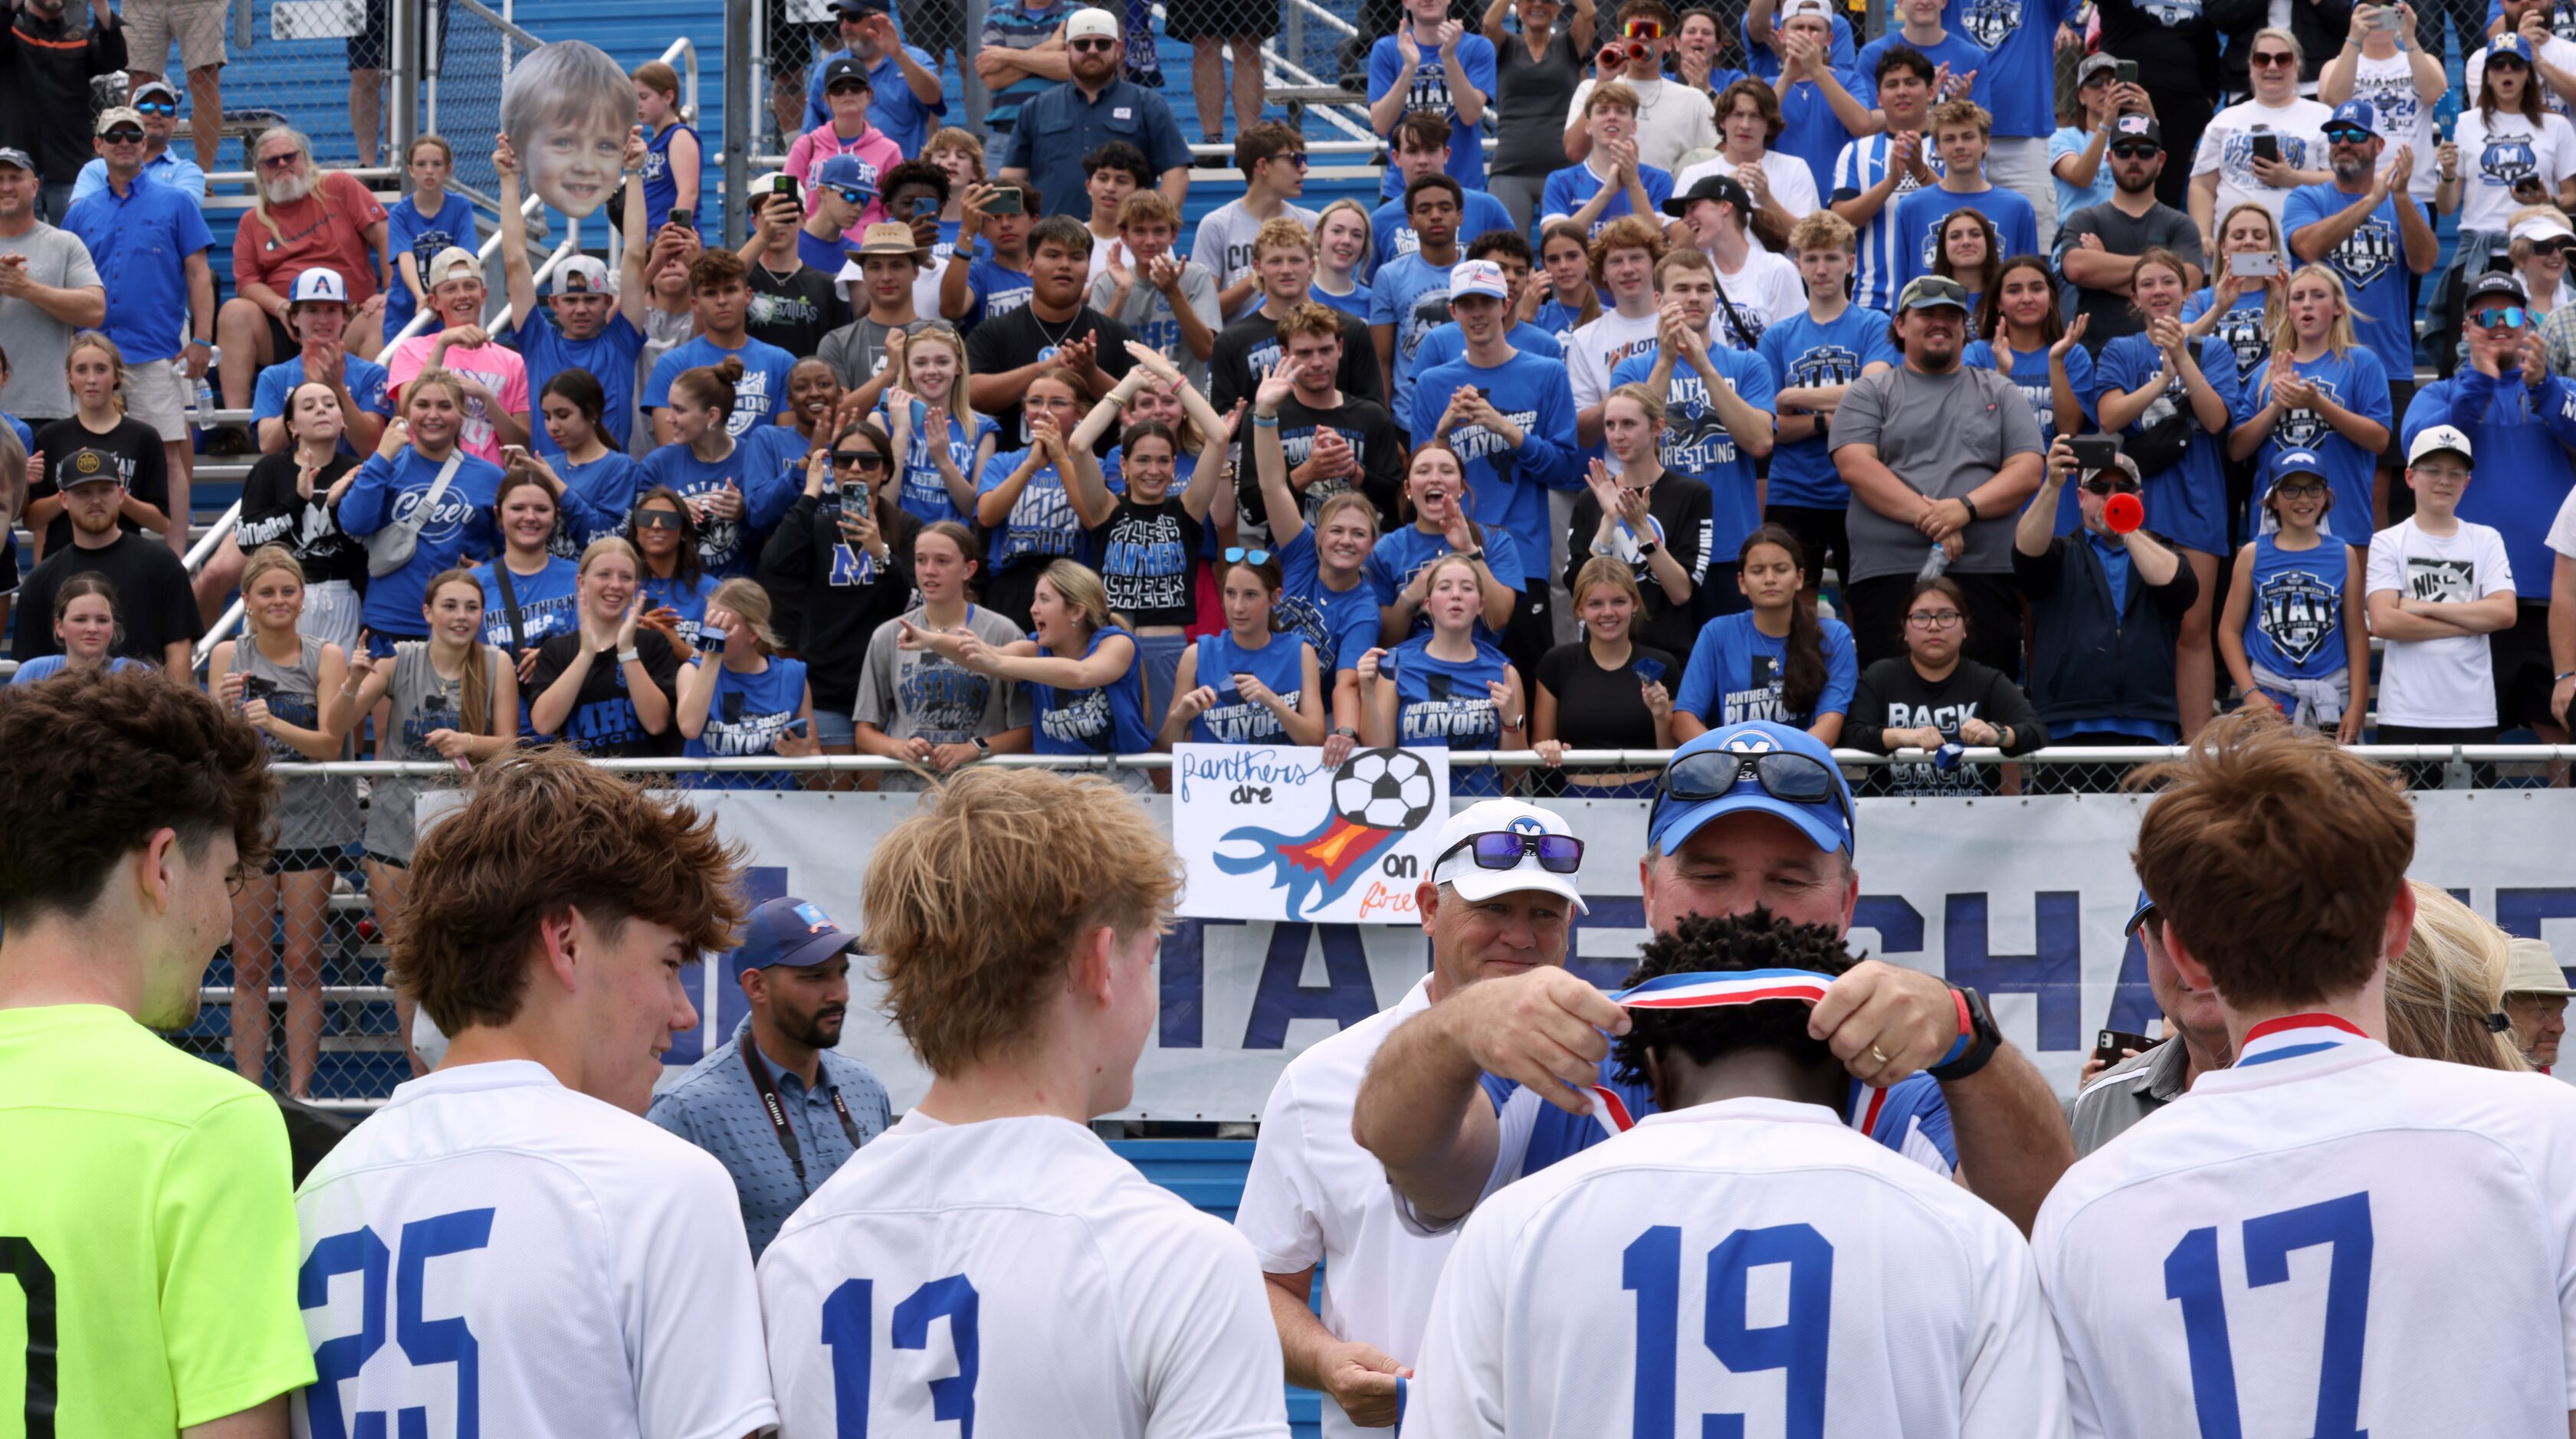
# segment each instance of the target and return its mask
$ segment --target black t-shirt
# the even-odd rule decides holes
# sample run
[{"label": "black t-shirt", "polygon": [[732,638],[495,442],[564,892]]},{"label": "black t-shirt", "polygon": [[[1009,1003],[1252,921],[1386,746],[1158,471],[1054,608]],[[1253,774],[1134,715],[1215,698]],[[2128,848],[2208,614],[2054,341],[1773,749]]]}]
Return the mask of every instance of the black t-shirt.
[{"label": "black t-shirt", "polygon": [[[591,758],[662,757],[680,754],[683,742],[674,716],[659,735],[645,733],[632,703],[623,669],[611,652],[594,657],[571,710],[555,736]],[[552,635],[542,643],[534,671],[524,690],[531,707],[560,677],[588,640],[577,630]],[[638,628],[635,637],[639,660],[675,712],[679,657],[658,629]]]},{"label": "black t-shirt", "polygon": [[808,666],[808,682],[817,711],[848,713],[853,707],[868,645],[878,627],[916,607],[910,559],[921,522],[895,506],[877,505],[878,522],[890,551],[886,565],[876,565],[861,548],[843,543],[838,529],[838,501],[799,496],[761,553],[758,575],[765,588],[795,587],[802,595],[802,630],[782,634]]},{"label": "black t-shirt", "polygon": [[185,567],[159,535],[121,534],[103,548],[83,549],[69,543],[50,552],[27,579],[17,598],[14,656],[21,661],[62,652],[53,632],[53,601],[63,582],[85,573],[98,573],[114,587],[124,638],[112,653],[160,665],[170,642],[199,640],[205,630]]},{"label": "black t-shirt", "polygon": [[[1850,748],[1888,753],[1884,730],[1933,727],[1954,740],[1961,721],[1972,717],[2014,733],[2007,754],[2025,754],[2048,743],[2048,731],[2022,691],[1996,669],[1965,658],[1940,682],[1925,681],[1905,656],[1876,660],[1859,677],[1840,742]],[[1999,770],[1992,766],[1959,766],[1945,771],[1930,763],[1910,763],[1873,768],[1865,777],[1864,793],[1901,796],[1972,795],[1995,792]]]},{"label": "black t-shirt", "polygon": [[[1635,633],[1638,641],[1680,654],[1689,654],[1696,640],[1700,616],[1714,612],[1701,607],[1713,599],[1700,593],[1709,583],[1707,568],[1735,557],[1706,554],[1713,535],[1713,493],[1704,481],[1667,470],[1649,491],[1649,515],[1663,530],[1662,544],[1695,582],[1692,602],[1674,606],[1644,560],[1632,562],[1632,573],[1645,601],[1643,620]],[[1602,519],[1599,503],[1588,489],[1578,495],[1569,524],[1566,571],[1561,578],[1570,595],[1577,577],[1588,560]],[[1679,675],[1675,675],[1667,687],[1678,690]]]},{"label": "black t-shirt", "polygon": [[[1402,522],[1398,509],[1404,474],[1403,437],[1380,402],[1343,395],[1340,406],[1319,411],[1303,404],[1293,393],[1280,404],[1277,417],[1283,454],[1290,473],[1308,460],[1319,428],[1335,429],[1352,448],[1360,469],[1354,477],[1314,481],[1299,495],[1302,516],[1311,527],[1320,506],[1335,494],[1357,488],[1377,504],[1381,534]],[[1248,414],[1239,428],[1235,471],[1242,514],[1267,522],[1267,511],[1261,495],[1253,445],[1254,427]]]},{"label": "black t-shirt", "polygon": [[[981,323],[968,333],[966,343],[970,372],[976,376],[996,375],[1036,363],[1062,346],[1094,334],[1099,368],[1114,378],[1124,378],[1134,361],[1125,348],[1132,335],[1122,324],[1084,305],[1072,319],[1059,323],[1042,323],[1033,303]],[[991,412],[1000,430],[999,450],[1005,453],[1027,448],[1031,441],[1024,427],[1023,410],[1015,396],[1008,406]]]},{"label": "black t-shirt", "polygon": [[[1210,360],[1210,400],[1221,416],[1238,400],[1251,400],[1269,369],[1281,359],[1284,351],[1277,338],[1277,322],[1258,311],[1220,330]],[[1337,309],[1333,312],[1341,331],[1342,353],[1335,384],[1347,399],[1365,399],[1387,404],[1369,326],[1357,318]]]},{"label": "black t-shirt", "polygon": [[[2205,265],[2198,228],[2187,213],[2158,202],[2143,217],[2132,217],[2106,200],[2063,217],[2056,244],[2060,254],[2075,247],[2083,234],[2097,235],[2104,250],[2113,255],[2137,256],[2159,247],[2173,250],[2186,261]],[[2082,342],[2095,355],[2109,339],[2143,332],[2146,323],[2136,312],[2128,295],[2104,289],[2072,286],[2077,302],[2077,314],[2090,316]]]},{"label": "black t-shirt", "polygon": [[363,590],[368,579],[367,556],[363,544],[340,530],[336,507],[324,503],[330,487],[361,462],[356,456],[337,453],[317,472],[309,500],[298,492],[298,460],[292,450],[264,456],[254,464],[244,486],[235,542],[245,555],[265,544],[286,546],[304,569],[307,582],[346,581]]},{"label": "black t-shirt", "polygon": [[[161,439],[151,427],[131,418],[121,419],[115,428],[103,435],[92,432],[75,416],[45,424],[34,432],[34,449],[45,457],[44,477],[28,488],[30,501],[59,495],[61,480],[71,475],[72,455],[83,447],[93,448],[114,454],[123,483],[132,497],[167,513],[170,504],[166,455]],[[59,514],[46,526],[42,547],[47,554],[72,542],[73,529],[68,514]],[[134,520],[120,516],[119,527],[130,535],[144,532]]]},{"label": "black t-shirt", "polygon": [[2142,86],[2163,93],[2186,92],[2214,96],[2220,83],[2217,29],[2201,6],[2148,5],[2136,0],[2102,0],[2097,8],[2101,27],[2100,46],[2102,53],[2138,63]]},{"label": "black t-shirt", "polygon": [[1571,748],[1655,749],[1657,744],[1653,717],[1642,696],[1648,672],[1670,692],[1679,689],[1682,667],[1667,649],[1632,643],[1628,665],[1614,671],[1602,668],[1592,654],[1588,641],[1579,641],[1550,648],[1537,665],[1537,682],[1556,698],[1556,738]]},{"label": "black t-shirt", "polygon": [[850,320],[848,306],[834,287],[834,277],[805,264],[782,278],[757,259],[748,265],[749,300],[744,328],[752,338],[777,346],[799,359],[816,355],[825,334]]},{"label": "black t-shirt", "polygon": [[1189,626],[1197,620],[1195,578],[1204,540],[1204,523],[1190,517],[1179,495],[1173,494],[1157,505],[1147,506],[1122,497],[1107,520],[1092,529],[1092,542],[1111,611],[1128,616],[1134,626]]}]

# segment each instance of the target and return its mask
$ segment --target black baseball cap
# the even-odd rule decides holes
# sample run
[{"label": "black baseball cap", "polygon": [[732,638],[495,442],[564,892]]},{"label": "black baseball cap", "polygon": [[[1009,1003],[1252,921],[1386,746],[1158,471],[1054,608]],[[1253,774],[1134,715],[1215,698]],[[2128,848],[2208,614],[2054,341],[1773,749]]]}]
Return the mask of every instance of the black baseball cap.
[{"label": "black baseball cap", "polygon": [[2475,305],[2482,298],[2501,297],[2516,305],[2527,304],[2527,293],[2517,277],[2506,271],[2491,271],[2479,276],[2470,283],[2465,296],[2464,307]]},{"label": "black baseball cap", "polygon": [[852,17],[874,13],[890,13],[890,0],[835,0],[830,9],[845,17]]},{"label": "black baseball cap", "polygon": [[65,491],[74,488],[102,482],[122,485],[123,479],[116,456],[105,450],[93,447],[82,447],[67,455],[56,472],[58,490]]},{"label": "black baseball cap", "polygon": [[873,92],[873,84],[864,65],[853,57],[844,56],[829,63],[824,70],[824,88],[827,94],[834,86],[847,82],[853,82]]},{"label": "black baseball cap", "polygon": [[1740,215],[1749,215],[1754,208],[1751,196],[1742,184],[1729,175],[1711,174],[1699,178],[1686,194],[1668,198],[1662,207],[1665,213],[1674,218],[1685,218],[1692,204],[1703,200],[1724,202],[1733,205]]}]

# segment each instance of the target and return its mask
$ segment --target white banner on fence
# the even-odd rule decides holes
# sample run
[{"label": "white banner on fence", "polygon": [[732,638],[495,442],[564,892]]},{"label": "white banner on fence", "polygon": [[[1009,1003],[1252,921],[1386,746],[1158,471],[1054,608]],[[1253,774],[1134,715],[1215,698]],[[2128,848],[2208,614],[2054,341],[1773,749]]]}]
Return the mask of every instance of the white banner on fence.
[{"label": "white banner on fence", "polygon": [[[1990,996],[2005,1034],[2032,1053],[2061,1092],[2069,1092],[2095,1029],[2151,1030],[2156,1017],[2140,951],[2120,933],[2138,888],[2128,858],[2143,800],[2128,796],[1860,801],[1862,892],[1853,948],[1976,986]],[[1127,1117],[1176,1120],[1256,1119],[1283,1064],[1304,1047],[1396,1000],[1427,968],[1427,940],[1411,927],[1183,918],[1163,945],[1159,966],[1161,1012]],[[2512,932],[2550,939],[2563,964],[2576,961],[2576,790],[2418,793],[2417,877],[2453,891]],[[752,852],[754,898],[793,894],[820,904],[846,928],[859,929],[862,870],[878,839],[917,802],[913,795],[695,792]],[[1638,895],[1646,806],[1640,801],[1552,801],[1588,843],[1583,885],[1591,913],[1578,921],[1569,964],[1599,984],[1616,984],[1646,934]],[[857,969],[842,1049],[874,1066],[901,1111],[924,1093],[928,1079],[876,1008],[878,991]],[[666,1058],[684,1065],[732,1033],[746,1006],[720,961],[705,968],[705,1022]],[[1168,824],[1169,800],[1149,804]]]},{"label": "white banner on fence", "polygon": [[1318,748],[1183,744],[1174,749],[1170,828],[1187,870],[1182,915],[1214,919],[1419,925],[1413,894],[1434,863],[1438,821],[1450,814],[1446,749],[1358,750],[1337,768],[1327,768]]}]

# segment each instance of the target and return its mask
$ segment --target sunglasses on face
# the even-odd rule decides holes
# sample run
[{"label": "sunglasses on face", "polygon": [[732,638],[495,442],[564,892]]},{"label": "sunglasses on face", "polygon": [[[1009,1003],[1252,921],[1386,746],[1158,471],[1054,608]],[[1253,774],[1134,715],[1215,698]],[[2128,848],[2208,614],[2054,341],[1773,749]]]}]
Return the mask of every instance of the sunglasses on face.
[{"label": "sunglasses on face", "polygon": [[881,471],[889,466],[885,456],[873,451],[841,452],[832,453],[832,462],[837,468],[867,471]]},{"label": "sunglasses on face", "polygon": [[1476,868],[1504,871],[1516,868],[1525,856],[1536,856],[1542,868],[1550,873],[1569,874],[1577,872],[1585,846],[1582,840],[1570,835],[1488,832],[1469,836],[1443,852],[1435,862],[1434,871],[1463,850],[1469,851]]},{"label": "sunglasses on face", "polygon": [[261,168],[275,170],[288,168],[296,164],[300,157],[299,152],[288,152],[283,154],[260,157],[259,164]]},{"label": "sunglasses on face", "polygon": [[870,197],[868,192],[860,189],[836,186],[826,186],[825,188],[842,198],[845,202],[854,206],[864,206]]},{"label": "sunglasses on face", "polygon": [[1070,42],[1068,48],[1077,52],[1107,52],[1117,49],[1117,42],[1108,38],[1092,37]]},{"label": "sunglasses on face", "polygon": [[2124,476],[2097,475],[2083,481],[2082,487],[2085,491],[2101,497],[2119,493],[2134,493],[2140,490],[2139,483]]},{"label": "sunglasses on face", "polygon": [[2373,131],[2357,127],[2334,127],[2323,131],[2326,138],[2331,142],[2338,144],[2365,144],[2375,136]]},{"label": "sunglasses on face", "polygon": [[2110,152],[2115,158],[2126,159],[2149,159],[2161,153],[2158,146],[2148,143],[2122,143],[2110,147]]},{"label": "sunglasses on face", "polygon": [[2531,246],[2532,253],[2536,255],[2563,255],[2576,245],[2576,240],[2565,237],[2556,237],[2533,242]]},{"label": "sunglasses on face", "polygon": [[175,102],[157,101],[135,103],[132,107],[142,114],[154,116],[175,116],[178,108]]},{"label": "sunglasses on face", "polygon": [[1960,624],[1964,617],[1957,610],[1939,611],[1918,610],[1907,613],[1905,619],[1909,624],[1919,627],[1933,629],[1946,629]]},{"label": "sunglasses on face", "polygon": [[2480,328],[2488,330],[2509,330],[2522,328],[2531,318],[2528,312],[2517,305],[2486,309],[2473,316],[2472,321]]},{"label": "sunglasses on face", "polygon": [[2287,52],[2254,52],[2249,57],[2251,66],[2263,68],[2292,66],[2296,63],[2294,56]]},{"label": "sunglasses on face", "polygon": [[145,136],[140,130],[120,129],[107,132],[99,138],[110,144],[137,144],[144,142]]},{"label": "sunglasses on face", "polygon": [[1848,827],[1855,819],[1837,771],[1806,755],[1784,752],[1752,754],[1729,751],[1708,751],[1673,762],[1660,780],[1655,809],[1668,800],[1683,803],[1711,800],[1724,796],[1749,777],[1771,798],[1795,805],[1836,804]]},{"label": "sunglasses on face", "polygon": [[685,529],[685,518],[680,514],[663,511],[643,511],[635,514],[634,521],[638,528],[680,530]]}]

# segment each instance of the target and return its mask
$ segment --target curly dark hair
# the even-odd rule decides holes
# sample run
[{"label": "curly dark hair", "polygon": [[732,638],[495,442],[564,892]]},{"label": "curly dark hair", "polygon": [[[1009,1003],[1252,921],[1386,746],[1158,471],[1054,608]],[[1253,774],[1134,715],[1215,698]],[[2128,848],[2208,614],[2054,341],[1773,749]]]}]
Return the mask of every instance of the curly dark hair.
[{"label": "curly dark hair", "polygon": [[162,829],[173,829],[190,856],[199,856],[218,833],[233,836],[241,864],[254,873],[266,854],[278,783],[269,771],[266,741],[235,711],[155,670],[68,672],[37,684],[0,687],[0,768],[0,926],[12,929],[47,914],[80,915],[97,902],[114,866]]},{"label": "curly dark hair", "polygon": [[[1791,922],[1758,905],[1749,913],[1719,918],[1694,915],[1684,918],[1673,932],[1658,935],[1645,946],[1623,989],[1665,974],[1788,968],[1839,976],[1858,962],[1832,926]],[[1809,1037],[1807,1005],[1780,1002],[1692,1009],[1631,1009],[1632,1029],[1613,1043],[1622,1080],[1647,1084],[1646,1055],[1677,1050],[1704,1064],[1725,1052],[1752,1047],[1783,1050],[1804,1066],[1837,1064],[1827,1043]]]}]

